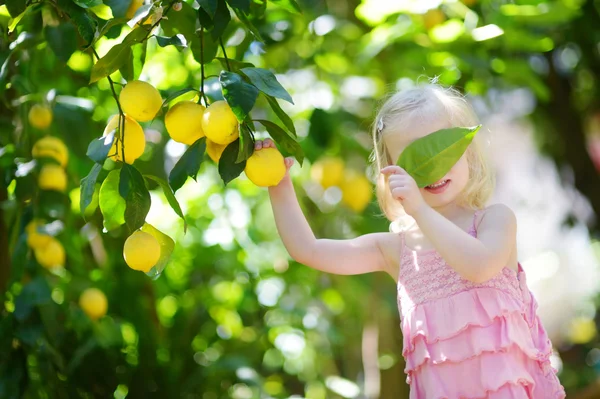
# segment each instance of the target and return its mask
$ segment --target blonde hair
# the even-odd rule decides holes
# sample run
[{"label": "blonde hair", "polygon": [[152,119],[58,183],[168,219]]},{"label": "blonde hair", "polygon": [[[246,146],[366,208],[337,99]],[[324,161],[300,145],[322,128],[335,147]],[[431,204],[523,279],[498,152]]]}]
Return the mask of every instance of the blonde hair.
[{"label": "blonde hair", "polygon": [[[410,121],[426,121],[430,118],[445,118],[449,127],[471,127],[479,124],[479,120],[471,106],[460,92],[451,87],[444,87],[438,84],[434,81],[394,93],[383,103],[378,112],[372,127],[372,133],[374,144],[374,149],[371,159],[377,178],[377,185],[376,189],[379,205],[383,213],[390,221],[394,221],[405,214],[400,202],[393,198],[389,189],[388,179],[380,173],[381,169],[389,165],[395,165],[397,160],[393,160],[385,140],[392,135],[398,135],[405,134],[406,128],[410,128]],[[495,179],[489,160],[484,151],[484,144],[481,130],[476,135],[466,152],[467,161],[469,166],[469,179],[467,185],[457,200],[459,205],[472,209],[481,209],[489,199],[495,187]]]}]

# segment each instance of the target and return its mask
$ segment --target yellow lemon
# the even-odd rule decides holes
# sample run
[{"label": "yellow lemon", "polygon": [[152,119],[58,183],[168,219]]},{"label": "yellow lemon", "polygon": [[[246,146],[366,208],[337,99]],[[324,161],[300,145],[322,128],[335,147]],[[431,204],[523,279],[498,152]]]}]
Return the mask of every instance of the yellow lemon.
[{"label": "yellow lemon", "polygon": [[438,25],[442,23],[446,20],[446,16],[441,10],[437,9],[430,9],[423,15],[423,20],[426,30],[429,30]]},{"label": "yellow lemon", "polygon": [[[132,118],[125,114],[125,127],[124,132],[125,136],[124,140],[125,162],[131,164],[144,153],[146,141],[142,127]],[[112,147],[109,151],[110,158],[116,161],[123,161],[122,152],[121,133],[117,131]],[[119,115],[117,114],[108,123],[104,131],[103,136],[107,135],[112,131],[119,127]]]},{"label": "yellow lemon", "polygon": [[311,168],[311,178],[319,183],[325,189],[332,186],[339,186],[343,180],[344,174],[344,163],[340,158],[334,157],[325,157],[316,161]]},{"label": "yellow lemon", "polygon": [[126,262],[129,267],[135,270],[147,272],[159,261],[161,249],[158,240],[150,234],[142,231],[137,231],[128,237],[124,244],[123,255]]},{"label": "yellow lemon", "polygon": [[106,314],[108,306],[108,302],[106,297],[104,293],[100,290],[96,288],[87,288],[81,295],[79,299],[79,304],[81,308],[91,319],[96,320],[100,318]]},{"label": "yellow lemon", "polygon": [[342,202],[354,211],[359,213],[364,210],[371,200],[372,194],[372,186],[369,180],[362,174],[350,171],[346,176],[341,185],[342,197]]},{"label": "yellow lemon", "polygon": [[181,101],[170,108],[165,117],[165,126],[171,138],[175,141],[189,145],[193,143],[205,135],[202,126],[202,118],[205,111],[205,107],[192,101]]},{"label": "yellow lemon", "polygon": [[210,140],[206,139],[206,150],[211,159],[215,162],[218,163],[223,152],[227,146],[228,145],[222,145],[215,143]]},{"label": "yellow lemon", "polygon": [[51,240],[52,236],[38,232],[37,228],[44,224],[42,220],[33,219],[26,227],[27,239],[27,243],[29,247],[33,249],[47,245]]},{"label": "yellow lemon", "polygon": [[129,19],[133,18],[134,15],[138,8],[143,4],[143,0],[132,0],[128,9],[126,12],[125,16]]},{"label": "yellow lemon", "polygon": [[245,172],[248,178],[257,186],[264,187],[275,186],[279,184],[285,175],[286,171],[286,167],[284,162],[284,158],[278,150],[274,148],[265,148],[254,152],[247,161],[245,169]]},{"label": "yellow lemon", "polygon": [[204,113],[202,120],[202,127],[207,138],[218,144],[226,145],[236,140],[239,136],[238,120],[226,101],[220,100],[210,104]]},{"label": "yellow lemon", "polygon": [[55,237],[51,237],[47,244],[39,247],[34,248],[34,254],[37,261],[40,265],[48,269],[64,266],[66,257],[64,248],[60,242]]},{"label": "yellow lemon", "polygon": [[52,122],[53,116],[51,109],[46,105],[38,104],[34,104],[31,108],[28,114],[28,118],[31,125],[37,128],[42,130],[48,128]]},{"label": "yellow lemon", "polygon": [[62,140],[56,137],[48,136],[38,140],[34,145],[32,149],[32,154],[33,158],[42,158],[47,157],[54,158],[63,167],[65,167],[68,161],[69,156],[67,147]]},{"label": "yellow lemon", "polygon": [[574,344],[585,344],[593,340],[597,334],[597,330],[596,325],[594,320],[590,318],[576,317],[571,323],[569,331],[569,337]]},{"label": "yellow lemon", "polygon": [[42,167],[38,180],[38,184],[41,190],[52,190],[62,192],[64,192],[67,186],[67,176],[63,168],[58,165],[51,164],[47,164]]},{"label": "yellow lemon", "polygon": [[160,109],[162,104],[162,99],[157,89],[149,83],[138,80],[127,82],[127,84],[120,92],[119,98],[121,106],[125,114],[140,122],[151,121]]}]

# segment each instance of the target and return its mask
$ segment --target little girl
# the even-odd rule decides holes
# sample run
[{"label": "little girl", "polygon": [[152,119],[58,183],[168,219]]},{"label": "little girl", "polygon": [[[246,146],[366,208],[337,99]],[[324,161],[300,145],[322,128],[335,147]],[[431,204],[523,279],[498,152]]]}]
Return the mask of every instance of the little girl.
[{"label": "little girl", "polygon": [[[477,135],[460,159],[442,179],[427,187],[419,188],[413,178],[396,164],[402,152],[412,141],[444,128],[476,126],[479,122],[469,103],[455,90],[430,83],[397,93],[386,101],[378,113],[373,127],[374,149],[374,165],[378,173],[377,191],[380,207],[392,224],[389,232],[369,234],[348,240],[316,239],[299,206],[289,174],[276,186],[269,189],[277,228],[287,250],[296,261],[321,271],[344,275],[386,271],[397,283],[398,300],[403,336],[403,352],[411,399],[510,398],[552,399],[565,397],[564,391],[549,360],[553,348],[536,313],[537,304],[527,285],[525,273],[517,259],[515,214],[506,206],[498,203],[485,208],[494,186],[494,180]],[[273,141],[256,142],[256,150],[274,146]],[[294,161],[289,157],[285,160],[288,171]],[[411,225],[399,223],[406,219],[413,221]]]}]

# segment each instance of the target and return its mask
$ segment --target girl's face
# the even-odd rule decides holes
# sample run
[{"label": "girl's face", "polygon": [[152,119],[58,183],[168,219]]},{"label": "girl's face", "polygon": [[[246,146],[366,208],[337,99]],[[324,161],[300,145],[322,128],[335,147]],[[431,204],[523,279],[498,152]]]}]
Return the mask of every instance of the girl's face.
[{"label": "girl's face", "polygon": [[[438,208],[446,205],[456,200],[467,185],[469,177],[469,168],[467,160],[467,154],[466,151],[459,160],[443,178],[431,186],[419,189],[426,203],[433,208]],[[391,158],[397,160],[404,149],[412,142],[438,130],[451,127],[447,122],[442,123],[438,122],[425,125],[417,125],[411,126],[410,133],[406,134],[391,134],[386,137],[386,145],[390,152]]]}]

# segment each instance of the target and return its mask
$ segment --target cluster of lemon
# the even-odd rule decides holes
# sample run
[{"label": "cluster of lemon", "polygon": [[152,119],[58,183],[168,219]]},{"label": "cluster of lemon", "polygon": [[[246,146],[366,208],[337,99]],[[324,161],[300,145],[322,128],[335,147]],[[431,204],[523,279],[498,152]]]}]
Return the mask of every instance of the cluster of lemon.
[{"label": "cluster of lemon", "polygon": [[[43,190],[51,190],[61,192],[65,192],[67,185],[67,176],[64,168],[68,161],[68,151],[66,146],[59,138],[48,136],[37,141],[32,148],[32,157],[38,160],[51,158],[57,163],[44,163],[40,170],[38,181],[39,188]],[[65,251],[61,243],[54,237],[44,232],[45,221],[38,219],[34,219],[26,226],[27,241],[28,246],[34,251],[34,255],[39,264],[49,269],[63,266],[65,262]]]},{"label": "cluster of lemon", "polygon": [[355,212],[359,213],[363,211],[370,202],[372,197],[372,185],[365,175],[352,170],[347,170],[342,160],[335,157],[322,157],[313,164],[311,170],[311,178],[319,183],[325,189],[334,186],[340,187],[342,194],[342,202]]}]

